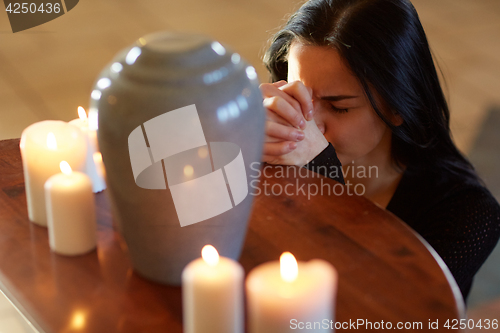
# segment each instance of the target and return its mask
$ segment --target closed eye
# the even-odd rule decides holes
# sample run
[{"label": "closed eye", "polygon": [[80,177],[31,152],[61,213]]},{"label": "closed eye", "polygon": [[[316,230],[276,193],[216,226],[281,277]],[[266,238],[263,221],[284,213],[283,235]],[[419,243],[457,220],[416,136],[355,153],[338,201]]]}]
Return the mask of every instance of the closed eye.
[{"label": "closed eye", "polygon": [[330,106],[333,112],[334,111],[336,113],[340,114],[347,113],[348,111],[348,109],[341,109],[337,108],[331,104],[330,105]]}]

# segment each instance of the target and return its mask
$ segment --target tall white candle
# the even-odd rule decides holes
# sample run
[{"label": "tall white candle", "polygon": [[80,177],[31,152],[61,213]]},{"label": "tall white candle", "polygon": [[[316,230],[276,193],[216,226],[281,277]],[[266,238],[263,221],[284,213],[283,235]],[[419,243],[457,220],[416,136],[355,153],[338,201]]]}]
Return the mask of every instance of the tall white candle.
[{"label": "tall white candle", "polygon": [[65,255],[77,255],[86,253],[92,250],[96,247],[96,229],[95,206],[91,180],[86,174],[79,172],[72,172],[71,168],[67,162],[63,161],[60,166],[62,173],[57,174],[50,177],[45,184],[48,222],[49,240],[50,247],[54,252]]},{"label": "tall white candle", "polygon": [[202,251],[202,257],[193,261],[186,266],[182,274],[183,315],[184,333],[243,333],[243,284],[244,272],[240,264],[231,259],[219,256],[215,248],[207,244]]},{"label": "tall white candle", "polygon": [[105,182],[94,161],[94,154],[99,151],[98,147],[96,127],[98,127],[90,123],[91,119],[88,118],[84,108],[80,106],[78,108],[78,112],[79,118],[68,122],[73,125],[78,127],[84,134],[86,138],[87,144],[87,151],[85,167],[85,172],[91,179],[93,186],[93,192],[95,193],[100,192],[106,188]]},{"label": "tall white candle", "polygon": [[86,146],[85,137],[79,129],[62,121],[44,121],[30,125],[24,130],[22,134],[20,143],[26,191],[29,219],[36,224],[43,226],[47,226],[46,208],[45,203],[44,184],[49,177],[59,172],[59,165],[62,160],[66,160],[72,165],[74,169],[80,171],[84,169],[86,152]]},{"label": "tall white candle", "polygon": [[334,327],[333,320],[334,303],[337,289],[337,274],[332,265],[323,260],[312,260],[308,262],[297,262],[289,252],[285,252],[278,261],[266,263],[255,268],[249,273],[246,283],[249,329],[249,333],[272,333],[295,332],[302,329],[312,332],[332,332]]}]

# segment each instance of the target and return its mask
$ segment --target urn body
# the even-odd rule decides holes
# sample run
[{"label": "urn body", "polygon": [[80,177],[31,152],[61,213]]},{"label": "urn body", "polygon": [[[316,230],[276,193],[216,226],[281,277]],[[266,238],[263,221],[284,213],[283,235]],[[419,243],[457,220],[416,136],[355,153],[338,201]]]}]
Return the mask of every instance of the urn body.
[{"label": "urn body", "polygon": [[202,36],[165,32],[146,36],[118,54],[99,76],[91,95],[90,117],[98,117],[98,140],[106,172],[108,189],[117,223],[128,248],[133,267],[140,275],[161,283],[180,284],[182,269],[192,260],[199,257],[202,247],[207,244],[215,246],[221,255],[237,260],[243,244],[254,193],[252,182],[258,176],[264,135],[265,114],[256,73],[240,56],[217,42]]}]

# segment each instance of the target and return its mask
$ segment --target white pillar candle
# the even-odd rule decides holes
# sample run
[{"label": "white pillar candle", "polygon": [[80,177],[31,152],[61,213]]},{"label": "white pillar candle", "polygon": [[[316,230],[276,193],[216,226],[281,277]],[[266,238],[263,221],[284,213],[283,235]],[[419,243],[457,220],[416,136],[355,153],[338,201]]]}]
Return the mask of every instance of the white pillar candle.
[{"label": "white pillar candle", "polygon": [[233,260],[225,257],[219,257],[216,249],[210,245],[206,245],[202,251],[202,257],[193,261],[186,266],[182,274],[183,315],[184,333],[243,333],[243,284],[244,272],[240,264]]},{"label": "white pillar candle", "polygon": [[84,134],[86,138],[88,150],[87,151],[85,167],[85,172],[91,179],[93,186],[93,192],[95,193],[103,191],[106,187],[104,179],[98,169],[94,161],[94,154],[99,151],[98,147],[96,127],[92,124],[90,124],[90,120],[87,115],[83,107],[78,107],[79,118],[73,120],[69,122],[70,124],[78,127]]},{"label": "white pillar candle", "polygon": [[65,255],[77,255],[86,253],[92,250],[96,247],[96,229],[95,206],[91,180],[87,175],[81,172],[72,172],[71,168],[67,162],[63,161],[61,164],[61,173],[51,176],[45,184],[48,222],[49,239],[50,247],[54,252]]},{"label": "white pillar candle", "polygon": [[79,129],[62,121],[44,121],[30,125],[24,130],[21,137],[20,146],[22,158],[29,219],[36,224],[43,226],[47,226],[46,208],[45,203],[44,184],[49,177],[59,172],[59,165],[62,160],[66,160],[72,165],[75,170],[81,171],[84,169],[86,152],[86,144],[84,136]]},{"label": "white pillar candle", "polygon": [[333,320],[333,314],[337,288],[337,273],[333,266],[324,260],[312,260],[308,262],[297,262],[291,253],[285,252],[278,261],[266,263],[255,268],[249,273],[246,283],[249,329],[249,333],[273,333],[294,332],[301,330],[312,332],[332,332],[334,327]]}]

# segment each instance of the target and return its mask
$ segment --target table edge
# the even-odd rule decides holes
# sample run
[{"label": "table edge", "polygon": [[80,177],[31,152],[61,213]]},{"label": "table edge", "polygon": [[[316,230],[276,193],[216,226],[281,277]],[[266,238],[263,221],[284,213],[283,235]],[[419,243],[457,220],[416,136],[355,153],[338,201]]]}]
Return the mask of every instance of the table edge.
[{"label": "table edge", "polygon": [[423,237],[410,227],[408,227],[412,232],[421,242],[425,246],[439,266],[444,274],[447,280],[453,294],[460,319],[467,319],[465,302],[462,295],[461,291],[457,283],[448,267],[443,260],[435,250]]},{"label": "table edge", "polygon": [[27,324],[32,329],[34,333],[45,333],[45,332],[35,319],[31,316],[29,311],[27,311],[25,307],[18,301],[14,294],[12,294],[11,290],[15,290],[15,288],[9,287],[9,281],[0,273],[0,293],[3,294],[10,304],[19,314]]}]

